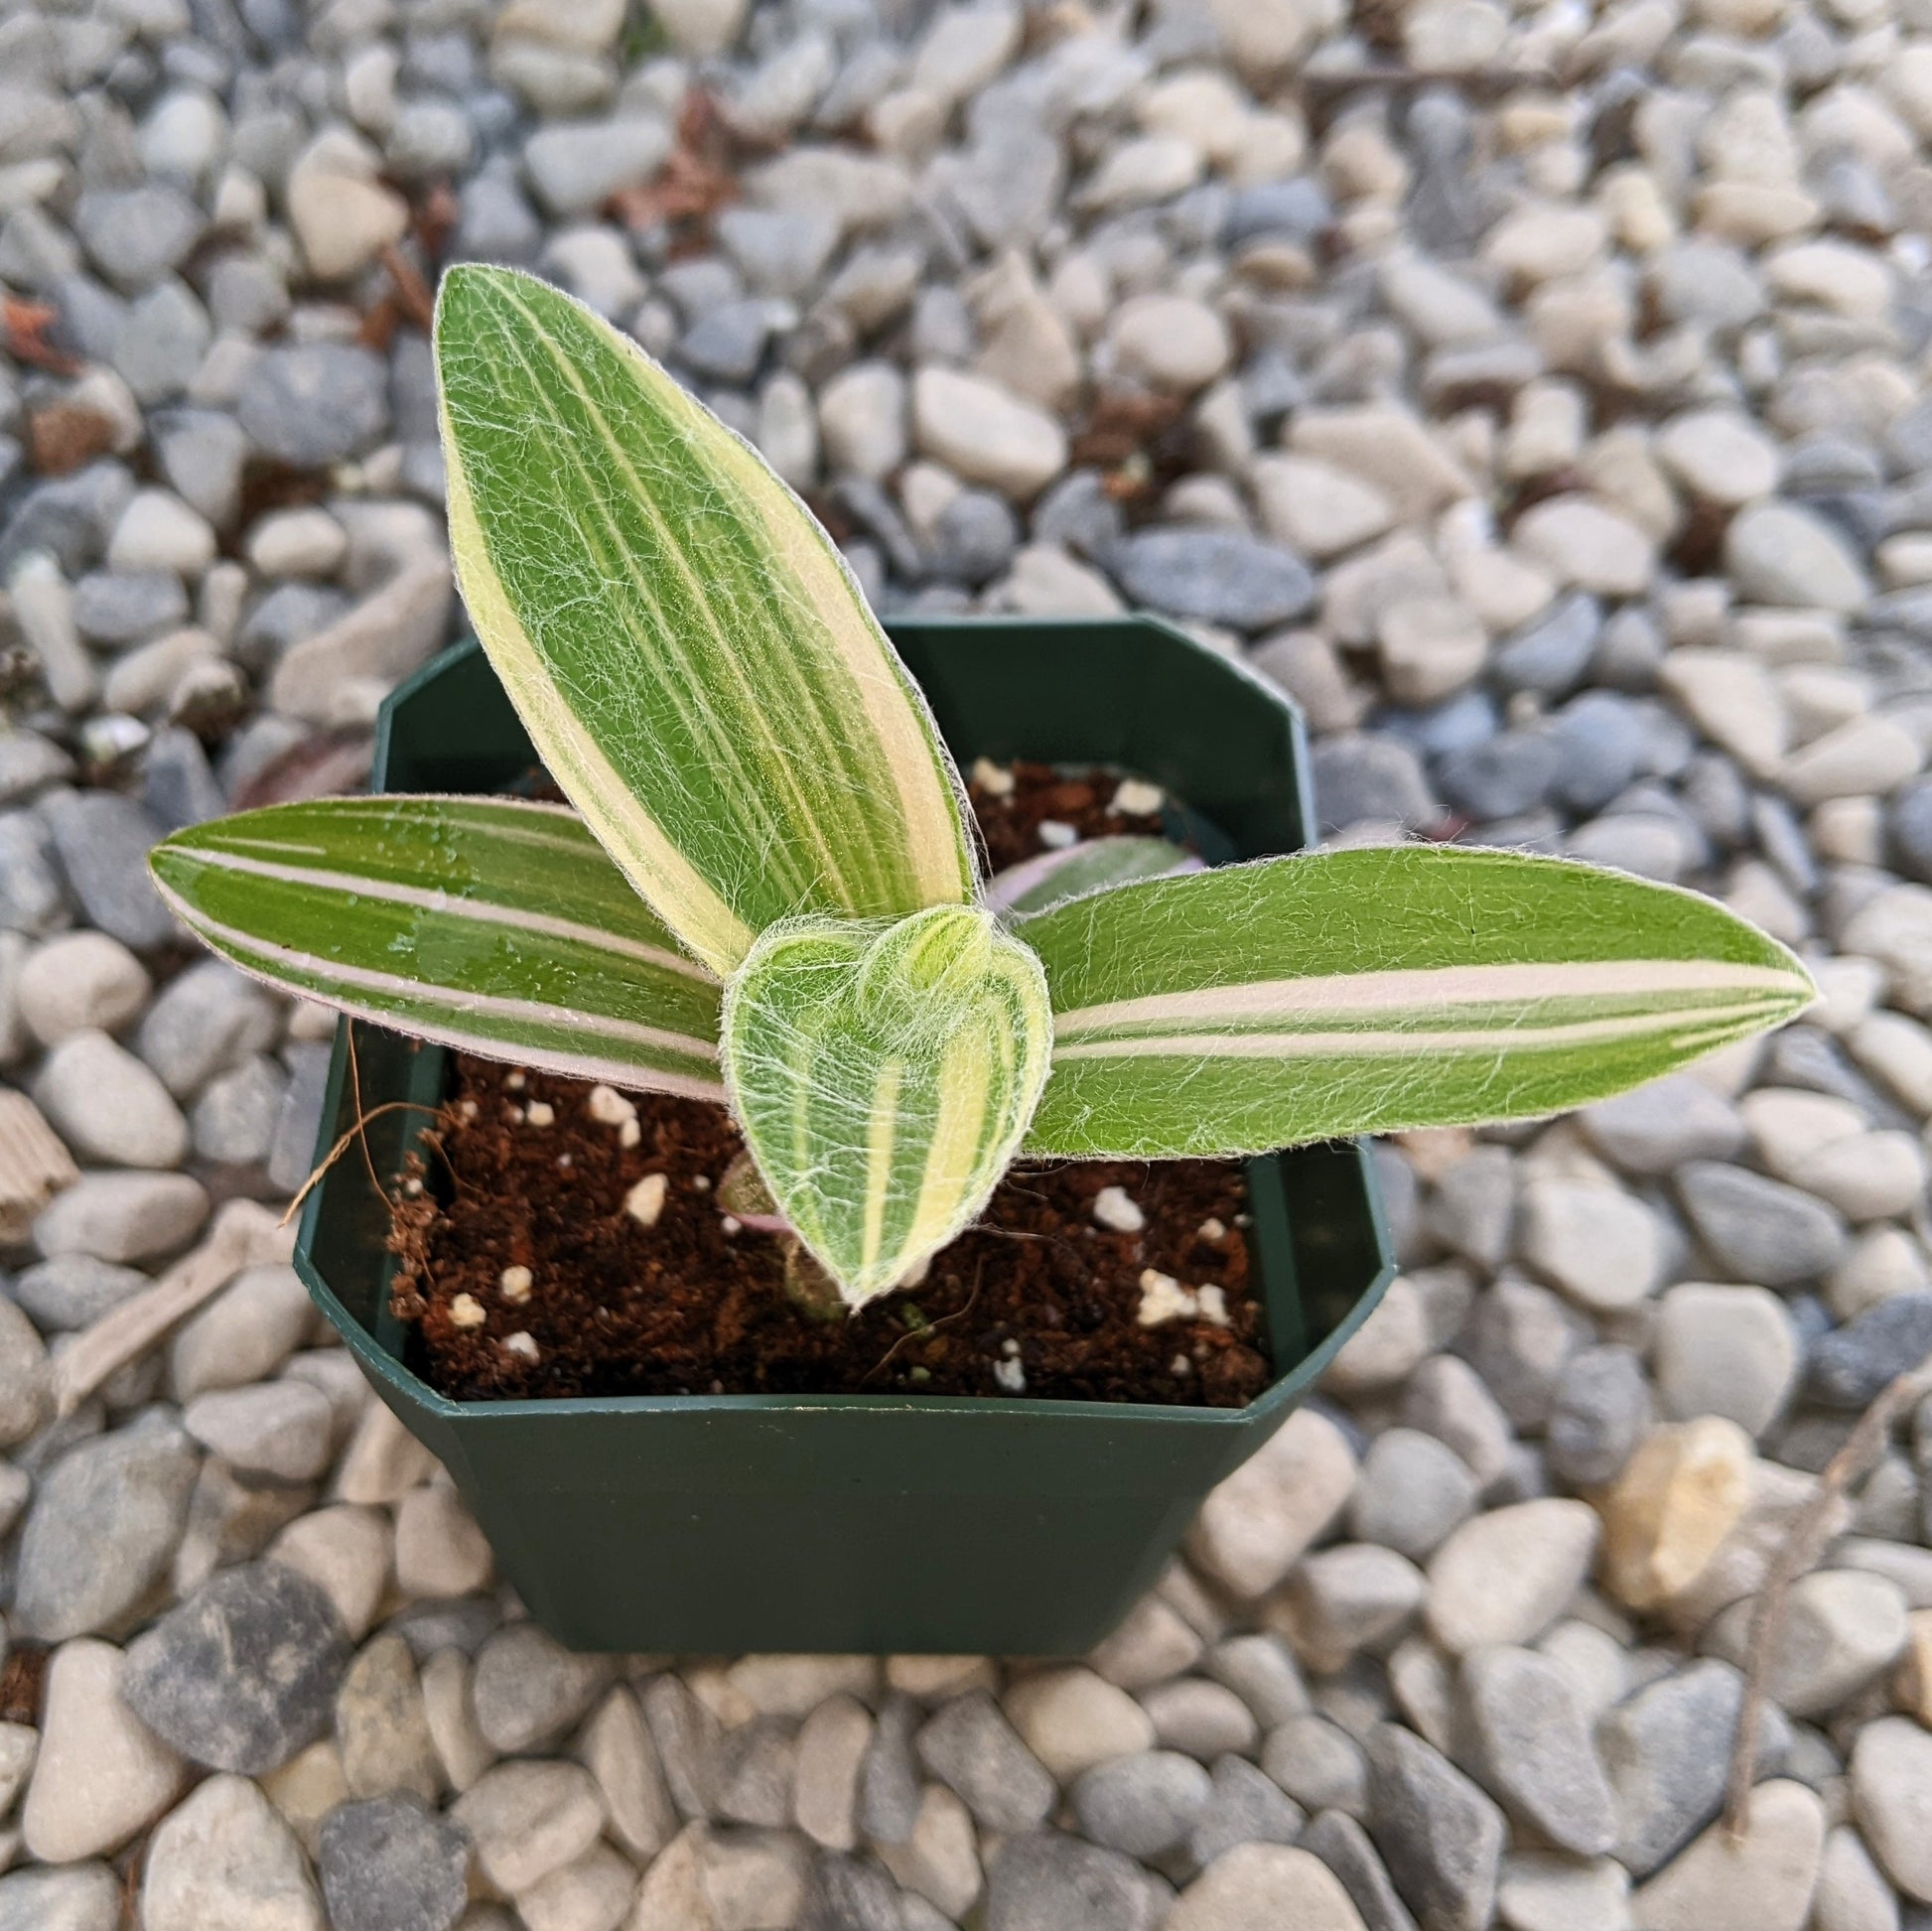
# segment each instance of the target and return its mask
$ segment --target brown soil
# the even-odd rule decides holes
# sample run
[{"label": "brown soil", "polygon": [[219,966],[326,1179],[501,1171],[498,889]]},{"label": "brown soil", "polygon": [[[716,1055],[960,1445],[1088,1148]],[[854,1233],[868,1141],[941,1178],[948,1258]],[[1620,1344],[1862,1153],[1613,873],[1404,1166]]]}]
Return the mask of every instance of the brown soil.
[{"label": "brown soil", "polygon": [[[743,1144],[723,1108],[659,1095],[631,1094],[641,1133],[632,1147],[587,1112],[587,1084],[459,1055],[449,1105],[429,1143],[420,1183],[397,1209],[395,1310],[414,1329],[408,1357],[436,1389],[458,1399],[707,1393],[871,1393],[998,1395],[1237,1407],[1259,1392],[1269,1375],[1258,1306],[1250,1289],[1245,1177],[1238,1162],[1069,1163],[1013,1169],[976,1226],[935,1257],[924,1280],[847,1316],[817,1319],[787,1297],[784,1237],[744,1227],[719,1204],[718,1186]],[[1083,836],[1151,827],[1109,810],[1116,780],[1020,765],[1011,795],[970,787],[994,869],[1037,853],[1042,820],[1070,824]],[[1177,1318],[1140,1325],[1143,1273],[1223,1291],[1226,1319]],[[1116,1231],[1093,1218],[1096,1196],[1121,1186],[1146,1217],[1141,1232]],[[666,1179],[662,1211],[648,1228],[625,1210],[626,1195],[649,1173]]]}]

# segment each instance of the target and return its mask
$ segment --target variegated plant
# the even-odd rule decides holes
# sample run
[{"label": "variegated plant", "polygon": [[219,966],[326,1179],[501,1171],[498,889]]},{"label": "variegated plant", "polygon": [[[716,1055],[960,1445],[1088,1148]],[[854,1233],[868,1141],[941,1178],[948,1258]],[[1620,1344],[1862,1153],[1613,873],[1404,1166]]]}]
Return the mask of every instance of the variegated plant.
[{"label": "variegated plant", "polygon": [[1043,858],[982,888],[956,774],[928,712],[826,534],[759,457],[626,339],[573,300],[524,274],[466,265],[443,280],[436,334],[453,546],[465,598],[485,648],[572,810],[497,799],[387,796],[273,806],[180,833],[155,851],[153,874],[186,924],[241,969],[364,1019],[505,1060],[730,1104],[774,1206],[855,1307],[901,1280],[970,1221],[1021,1149],[1035,1156],[1233,1156],[1358,1132],[1536,1116],[1608,1095],[1792,1016],[1814,993],[1789,951],[1708,898],[1571,863],[1506,853],[1418,847],[1347,851],[1207,870],[1159,838],[1113,841]]}]

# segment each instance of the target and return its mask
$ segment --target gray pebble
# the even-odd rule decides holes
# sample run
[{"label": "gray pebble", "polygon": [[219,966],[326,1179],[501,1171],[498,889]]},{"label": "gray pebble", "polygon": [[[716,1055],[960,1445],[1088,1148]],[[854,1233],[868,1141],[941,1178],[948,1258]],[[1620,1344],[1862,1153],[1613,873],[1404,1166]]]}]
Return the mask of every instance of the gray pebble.
[{"label": "gray pebble", "polygon": [[1052,1831],[1037,1831],[1008,1839],[988,1872],[983,1919],[984,1931],[1153,1931],[1163,1914],[1165,1886],[1122,1855]]},{"label": "gray pebble", "polygon": [[387,423],[386,373],[383,364],[365,350],[334,342],[265,349],[250,370],[237,401],[237,419],[256,451],[299,469],[319,469],[362,451],[379,437]]},{"label": "gray pebble", "polygon": [[1196,1825],[1214,1793],[1209,1773],[1193,1758],[1169,1750],[1150,1750],[1114,1758],[1083,1772],[1070,1792],[1073,1813],[1083,1834],[1095,1843],[1143,1861],[1159,1858],[1179,1844]]},{"label": "gray pebble", "polygon": [[1367,1832],[1355,1818],[1343,1811],[1330,1809],[1315,1817],[1301,1838],[1301,1847],[1321,1860],[1342,1883],[1361,1917],[1366,1931],[1417,1931],[1415,1919],[1397,1891],[1388,1870]]},{"label": "gray pebble", "polygon": [[1685,1209],[1700,1237],[1737,1278],[1769,1287],[1789,1287],[1825,1275],[1842,1258],[1848,1242],[1844,1224],[1832,1209],[1795,1187],[1740,1168],[1710,1161],[1693,1161],[1679,1172],[1678,1185]]},{"label": "gray pebble", "polygon": [[41,1477],[22,1532],[12,1613],[22,1632],[50,1643],[86,1633],[118,1633],[146,1603],[170,1563],[182,1534],[199,1464],[195,1447],[175,1423],[157,1411],[122,1429],[72,1447]]},{"label": "gray pebble", "polygon": [[1164,614],[1208,621],[1247,631],[1264,629],[1301,616],[1314,603],[1314,580],[1305,564],[1291,552],[1235,530],[1168,527],[1127,536],[1110,554],[1109,565],[1134,602]]},{"label": "gray pebble", "polygon": [[163,832],[135,801],[106,791],[63,791],[50,794],[41,806],[64,871],[89,921],[138,952],[169,944],[176,932],[175,921],[153,887],[147,872],[147,855]]},{"label": "gray pebble", "polygon": [[1054,1780],[1021,1739],[991,1696],[982,1689],[954,1699],[921,1726],[913,1740],[915,1753],[926,1771],[952,1788],[986,1829],[1015,1833],[1036,1829],[1051,1811],[1056,1795]]},{"label": "gray pebble", "polygon": [[1506,1830],[1501,1812],[1472,1781],[1418,1735],[1392,1724],[1383,1724],[1369,1737],[1369,1830],[1399,1891],[1425,1931],[1483,1931],[1490,1921]]},{"label": "gray pebble", "polygon": [[1650,1424],[1653,1406],[1641,1363],[1632,1349],[1616,1343],[1584,1349],[1570,1359],[1557,1386],[1547,1422],[1545,1451],[1551,1471],[1561,1479],[1584,1488],[1612,1480],[1627,1460]]},{"label": "gray pebble", "polygon": [[122,1679],[122,1698],[151,1729],[182,1754],[207,1767],[255,1775],[280,1766],[327,1727],[350,1650],[329,1599],[314,1582],[277,1562],[258,1562],[220,1572],[129,1646]]},{"label": "gray pebble", "polygon": [[413,1798],[394,1794],[338,1806],[323,1820],[315,1855],[333,1931],[448,1931],[468,1904],[469,1839],[460,1829],[425,1812]]},{"label": "gray pebble", "polygon": [[1820,1339],[1809,1352],[1807,1390],[1811,1398],[1835,1409],[1857,1411],[1864,1409],[1895,1375],[1932,1352],[1932,1292],[1910,1292],[1889,1297]]}]

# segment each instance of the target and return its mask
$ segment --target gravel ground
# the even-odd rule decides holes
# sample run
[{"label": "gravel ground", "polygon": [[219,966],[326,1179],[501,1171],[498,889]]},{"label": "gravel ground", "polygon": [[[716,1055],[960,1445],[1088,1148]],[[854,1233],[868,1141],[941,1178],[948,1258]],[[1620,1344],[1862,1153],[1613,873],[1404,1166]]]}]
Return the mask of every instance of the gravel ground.
[{"label": "gravel ground", "polygon": [[[1925,1931],[1932,1923],[1932,1405],[1905,1420],[1792,1599],[1745,1836],[1714,1829],[1751,1603],[1778,1540],[1870,1396],[1932,1345],[1924,1129],[1932,1081],[1932,405],[1919,400],[1932,333],[1932,7],[1924,0],[1396,0],[922,6],[913,1],[616,0],[106,0],[90,10],[0,6],[0,639],[16,725],[0,752],[0,1231],[17,1244],[0,1310],[0,1593],[11,1650],[0,1686],[0,1931]],[[1406,1271],[1310,1407],[1213,1498],[1166,1580],[1087,1664],[1039,1669],[979,1658],[573,1659],[516,1614],[464,1508],[315,1320],[267,1223],[309,1165],[329,1028],[186,953],[141,872],[151,842],[229,803],[354,786],[380,695],[456,632],[421,297],[441,260],[534,264],[662,353],[825,512],[882,608],[1167,613],[1293,691],[1310,714],[1324,831],[1342,842],[1449,836],[1572,853],[1714,892],[1807,953],[1827,997],[1806,1024],[1642,1093],[1537,1130],[1417,1135],[1383,1153]],[[76,1336],[202,1240],[210,1217],[232,1286],[58,1422],[52,1389]]]}]

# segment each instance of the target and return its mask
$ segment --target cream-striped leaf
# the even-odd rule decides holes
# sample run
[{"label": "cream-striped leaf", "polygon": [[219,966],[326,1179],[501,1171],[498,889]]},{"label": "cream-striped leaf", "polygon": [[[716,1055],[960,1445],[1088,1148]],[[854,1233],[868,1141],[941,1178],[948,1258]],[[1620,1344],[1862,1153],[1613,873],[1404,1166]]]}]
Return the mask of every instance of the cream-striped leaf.
[{"label": "cream-striped leaf", "polygon": [[785,1219],[855,1307],[888,1290],[961,1229],[982,1206],[1020,1144],[1045,1076],[1051,1025],[1038,960],[978,907],[936,907],[896,922],[801,919],[767,929],[729,985],[724,1024],[726,1074],[733,1104],[753,1156]]},{"label": "cream-striped leaf", "polygon": [[165,898],[200,939],[247,973],[372,1022],[465,1050],[611,1084],[723,1100],[718,1043],[721,988],[647,908],[575,813],[561,807],[497,799],[380,795],[269,806],[188,829],[155,847],[150,868]]},{"label": "cream-striped leaf", "polygon": [[1794,1016],[1816,996],[1806,971],[1789,951],[1708,897],[1578,864],[1503,852],[1409,846],[1281,859],[1123,887],[1062,905],[1016,927],[1042,958],[1053,1004],[1054,1063],[1027,1145],[1049,1155],[1140,1157],[1244,1154],[1353,1133],[1535,1117],[1611,1095]]},{"label": "cream-striped leaf", "polygon": [[464,596],[483,642],[549,768],[627,877],[700,960],[725,976],[768,924],[801,914],[888,918],[972,897],[976,878],[955,773],[928,712],[827,535],[755,451],[694,400],[629,340],[564,293],[511,270],[462,264],[444,275],[435,324],[452,543]]},{"label": "cream-striped leaf", "polygon": [[1001,871],[988,882],[983,902],[1009,925],[1073,897],[1135,881],[1203,869],[1201,860],[1173,842],[1153,836],[1117,835],[1082,841],[1058,850],[1050,850]]}]

